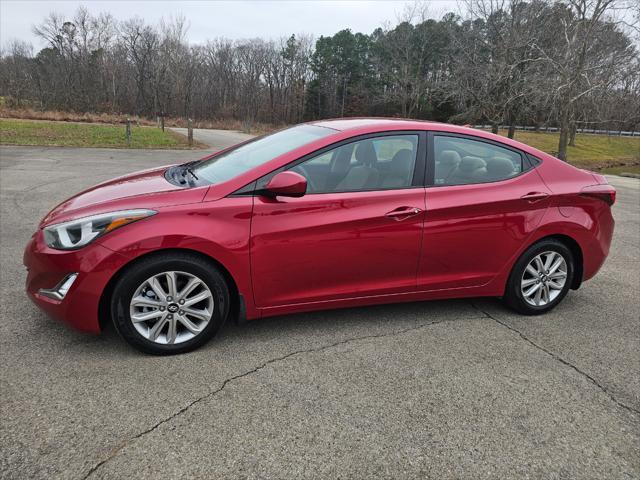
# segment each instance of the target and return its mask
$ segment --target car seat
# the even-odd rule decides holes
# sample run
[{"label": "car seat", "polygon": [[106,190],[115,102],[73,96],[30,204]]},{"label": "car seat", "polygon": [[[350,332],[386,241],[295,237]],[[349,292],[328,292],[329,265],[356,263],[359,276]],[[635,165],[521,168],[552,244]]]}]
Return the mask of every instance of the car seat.
[{"label": "car seat", "polygon": [[410,149],[401,149],[395,153],[390,163],[390,168],[387,174],[382,179],[380,187],[385,188],[397,188],[410,186],[413,173],[413,160],[415,156],[414,152]]},{"label": "car seat", "polygon": [[460,163],[461,159],[460,155],[455,150],[443,150],[438,157],[435,168],[435,174],[436,184],[444,184],[448,183],[447,180],[457,168]]},{"label": "car seat", "polygon": [[514,166],[511,160],[503,157],[493,157],[487,161],[486,167],[487,173],[487,180],[493,181],[508,178],[512,176],[516,173],[514,170]]},{"label": "car seat", "polygon": [[347,174],[336,186],[335,191],[350,191],[368,189],[376,187],[378,182],[379,173],[375,166],[377,163],[377,155],[372,141],[368,140],[358,144],[356,148],[355,155],[358,165],[351,167]]},{"label": "car seat", "polygon": [[486,163],[481,157],[465,156],[461,160],[457,168],[452,174],[447,184],[467,184],[485,181],[487,174]]}]

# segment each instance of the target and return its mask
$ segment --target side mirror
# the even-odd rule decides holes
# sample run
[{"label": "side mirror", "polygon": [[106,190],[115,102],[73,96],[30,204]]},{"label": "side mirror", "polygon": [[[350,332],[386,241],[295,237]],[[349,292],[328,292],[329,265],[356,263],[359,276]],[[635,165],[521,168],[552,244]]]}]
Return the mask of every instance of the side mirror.
[{"label": "side mirror", "polygon": [[284,171],[275,175],[269,182],[264,189],[265,193],[270,196],[301,197],[306,194],[307,186],[307,181],[305,177],[295,172],[289,171]]}]

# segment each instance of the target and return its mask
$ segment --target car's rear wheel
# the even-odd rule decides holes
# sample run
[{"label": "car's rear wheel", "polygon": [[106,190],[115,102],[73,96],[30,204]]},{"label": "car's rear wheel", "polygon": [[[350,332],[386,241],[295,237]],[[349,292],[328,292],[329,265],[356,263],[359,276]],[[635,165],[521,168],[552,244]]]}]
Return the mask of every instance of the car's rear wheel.
[{"label": "car's rear wheel", "polygon": [[560,241],[553,239],[545,239],[535,244],[525,251],[513,268],[507,284],[504,299],[509,306],[520,313],[529,315],[542,314],[552,309],[560,303],[570,288],[575,270],[574,258],[570,249]]},{"label": "car's rear wheel", "polygon": [[126,271],[115,287],[112,299],[112,318],[118,332],[132,346],[146,353],[159,354],[178,354],[197,348],[215,335],[228,316],[229,294],[225,279],[212,264],[196,256],[180,253],[173,253],[166,256],[154,256],[141,260]]}]

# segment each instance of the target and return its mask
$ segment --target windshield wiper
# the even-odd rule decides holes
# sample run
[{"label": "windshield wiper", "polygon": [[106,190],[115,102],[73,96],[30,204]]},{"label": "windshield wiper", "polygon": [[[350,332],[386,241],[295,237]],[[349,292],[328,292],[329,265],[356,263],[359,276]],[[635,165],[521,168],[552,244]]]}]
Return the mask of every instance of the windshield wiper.
[{"label": "windshield wiper", "polygon": [[195,173],[190,167],[186,167],[184,171],[190,174],[195,180],[199,180],[199,178]]}]

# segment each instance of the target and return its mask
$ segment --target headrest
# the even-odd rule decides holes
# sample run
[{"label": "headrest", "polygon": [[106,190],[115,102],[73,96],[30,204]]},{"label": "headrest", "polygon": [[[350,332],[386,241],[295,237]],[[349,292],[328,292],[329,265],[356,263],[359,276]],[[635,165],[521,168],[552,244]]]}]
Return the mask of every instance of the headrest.
[{"label": "headrest", "polygon": [[461,159],[460,155],[456,151],[452,150],[443,150],[440,154],[439,158],[440,164],[444,166],[448,165],[452,166],[456,166],[460,163]]},{"label": "headrest", "polygon": [[335,160],[332,162],[331,169],[332,172],[338,174],[345,174],[349,169],[354,146],[352,144],[348,144],[342,146],[337,149]]},{"label": "headrest", "polygon": [[393,168],[402,169],[407,168],[411,163],[413,159],[413,151],[409,149],[401,149],[394,155],[391,161]]},{"label": "headrest", "polygon": [[377,162],[377,155],[375,150],[373,146],[373,142],[369,140],[370,141],[363,141],[357,145],[355,154],[356,160],[360,163],[364,165],[371,166]]},{"label": "headrest", "polygon": [[458,167],[459,170],[467,172],[471,172],[485,167],[486,165],[485,161],[478,157],[466,156],[462,158],[460,163]]},{"label": "headrest", "polygon": [[494,176],[505,177],[513,174],[514,169],[513,164],[509,159],[502,157],[494,157],[487,161],[486,166],[488,173]]}]

